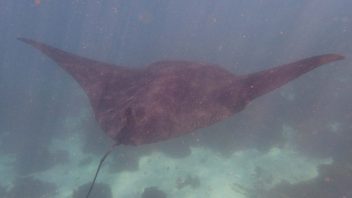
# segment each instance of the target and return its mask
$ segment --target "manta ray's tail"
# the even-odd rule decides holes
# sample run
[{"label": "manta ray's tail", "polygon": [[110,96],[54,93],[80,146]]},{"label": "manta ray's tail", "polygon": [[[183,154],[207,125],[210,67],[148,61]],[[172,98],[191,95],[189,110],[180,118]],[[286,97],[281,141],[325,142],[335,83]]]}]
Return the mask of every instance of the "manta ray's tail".
[{"label": "manta ray's tail", "polygon": [[343,59],[345,57],[337,54],[327,54],[323,55],[315,56],[297,61],[292,63],[279,66],[262,71],[248,75],[243,77],[243,81],[245,85],[246,100],[250,101],[256,98],[280,87],[284,85],[290,81],[295,79],[303,74],[312,70],[320,66],[320,65]]}]

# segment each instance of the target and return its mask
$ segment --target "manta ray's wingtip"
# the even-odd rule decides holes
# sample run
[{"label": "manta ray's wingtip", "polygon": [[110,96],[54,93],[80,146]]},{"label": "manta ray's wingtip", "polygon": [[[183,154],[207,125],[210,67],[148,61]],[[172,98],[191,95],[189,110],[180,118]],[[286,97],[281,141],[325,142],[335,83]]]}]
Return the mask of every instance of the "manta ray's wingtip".
[{"label": "manta ray's wingtip", "polygon": [[326,54],[321,56],[325,59],[326,59],[327,62],[339,60],[345,59],[346,57],[344,55],[332,53],[330,54]]},{"label": "manta ray's wingtip", "polygon": [[30,43],[34,41],[33,40],[23,37],[17,37],[17,40],[19,40],[26,43]]},{"label": "manta ray's wingtip", "polygon": [[22,37],[17,37],[17,40],[21,41],[34,47],[35,47],[39,48],[40,44],[41,46],[42,44],[34,40],[28,38]]},{"label": "manta ray's wingtip", "polygon": [[45,44],[29,38],[23,37],[17,37],[17,40],[21,41],[27,44],[31,45],[31,46],[39,49],[44,46],[48,46],[46,45]]}]

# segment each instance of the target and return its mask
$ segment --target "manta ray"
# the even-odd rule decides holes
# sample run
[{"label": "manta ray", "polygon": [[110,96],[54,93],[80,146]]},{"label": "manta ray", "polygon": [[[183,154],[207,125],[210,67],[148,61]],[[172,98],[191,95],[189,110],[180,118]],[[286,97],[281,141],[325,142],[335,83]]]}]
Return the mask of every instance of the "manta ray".
[{"label": "manta ray", "polygon": [[[70,53],[46,44],[27,38],[17,38],[37,49],[49,57],[71,75],[83,89],[88,97],[96,119],[102,129],[115,143],[112,148],[118,145],[140,145],[158,142],[190,133],[199,128],[204,128],[221,121],[243,110],[251,101],[280,87],[302,75],[324,64],[343,59],[344,56],[337,54],[327,54],[309,57],[295,62],[274,67],[250,74],[238,75],[232,73],[217,65],[197,62],[178,60],[158,61],[140,69],[132,69],[127,67],[94,60]],[[92,189],[103,161],[112,150],[111,148],[103,157],[100,162],[87,196],[88,197]]]}]

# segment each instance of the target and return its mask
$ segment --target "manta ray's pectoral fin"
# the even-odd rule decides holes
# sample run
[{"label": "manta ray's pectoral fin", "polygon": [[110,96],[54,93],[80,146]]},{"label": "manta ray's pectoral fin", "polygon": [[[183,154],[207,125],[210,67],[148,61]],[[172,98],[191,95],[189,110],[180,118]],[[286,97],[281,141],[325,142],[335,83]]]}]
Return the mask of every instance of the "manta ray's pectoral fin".
[{"label": "manta ray's pectoral fin", "polygon": [[62,68],[70,74],[79,84],[83,88],[90,99],[94,108],[96,106],[106,86],[110,81],[111,78],[113,78],[117,81],[124,79],[132,73],[135,73],[132,70],[121,66],[106,63],[94,60],[70,53],[40,42],[31,39],[25,38],[18,38],[19,40],[24,42],[28,44],[37,49],[46,55],[58,64]]},{"label": "manta ray's pectoral fin", "polygon": [[246,101],[250,101],[256,98],[280,87],[284,85],[290,81],[295,79],[303,74],[312,70],[324,64],[343,59],[345,57],[337,54],[326,54],[324,55],[314,56],[291,63],[279,66],[262,71],[247,75],[243,77],[243,82],[245,86],[244,90]]}]

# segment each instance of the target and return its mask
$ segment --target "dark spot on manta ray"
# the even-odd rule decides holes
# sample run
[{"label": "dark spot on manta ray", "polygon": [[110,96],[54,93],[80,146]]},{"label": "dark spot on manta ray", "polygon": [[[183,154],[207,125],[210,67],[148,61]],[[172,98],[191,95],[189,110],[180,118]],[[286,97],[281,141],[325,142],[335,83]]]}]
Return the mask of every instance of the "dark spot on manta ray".
[{"label": "dark spot on manta ray", "polygon": [[[159,61],[141,69],[131,69],[127,67],[97,61],[73,54],[34,40],[25,38],[18,39],[41,51],[52,59],[72,76],[84,90],[89,99],[97,121],[110,138],[114,140],[116,145],[138,145],[154,143],[187,134],[199,128],[204,128],[221,121],[244,109],[247,104],[256,98],[276,89],[323,64],[343,59],[343,56],[336,54],[326,54],[311,57],[287,64],[246,75],[236,75],[216,65],[186,61]],[[98,169],[93,181],[94,183],[102,163],[111,151],[111,148],[103,157],[99,164]]]}]

